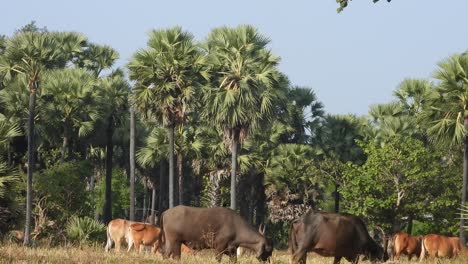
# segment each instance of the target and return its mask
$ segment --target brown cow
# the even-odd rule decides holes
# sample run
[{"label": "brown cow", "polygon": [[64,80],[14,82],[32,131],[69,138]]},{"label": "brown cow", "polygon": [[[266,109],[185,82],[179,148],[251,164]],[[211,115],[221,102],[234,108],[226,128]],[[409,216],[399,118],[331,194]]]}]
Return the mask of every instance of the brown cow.
[{"label": "brown cow", "polygon": [[195,249],[212,248],[217,252],[216,260],[221,261],[222,255],[226,254],[231,257],[232,262],[236,260],[236,249],[240,246],[254,250],[257,258],[262,261],[268,260],[272,253],[273,248],[270,242],[250,225],[239,215],[231,209],[218,207],[216,208],[197,208],[185,206],[178,206],[165,211],[160,219],[161,223],[161,235],[159,239],[161,245],[165,245],[160,247],[164,258],[171,257],[175,259],[180,259],[180,251],[181,243],[186,243]]},{"label": "brown cow", "polygon": [[107,229],[107,242],[105,247],[105,251],[107,252],[111,249],[113,241],[115,244],[115,248],[117,252],[120,251],[120,247],[122,242],[124,242],[128,245],[129,240],[128,235],[128,229],[131,224],[136,223],[136,222],[129,221],[124,219],[117,218],[109,222]]},{"label": "brown cow", "polygon": [[458,237],[449,237],[441,235],[433,234],[428,234],[423,237],[422,242],[420,258],[420,261],[423,261],[425,256],[426,251],[427,251],[431,260],[437,257],[440,258],[445,258],[443,257],[451,258],[456,256],[462,252],[463,248]]},{"label": "brown cow", "polygon": [[[158,239],[161,229],[153,225],[149,224],[138,223],[130,224],[129,231],[129,238],[128,253],[133,246],[136,250],[140,252],[143,248],[140,248],[140,244],[143,244],[145,246],[153,246],[153,253],[158,253],[159,243]],[[191,249],[184,244],[182,244],[181,250],[185,253],[194,254],[194,250]]]},{"label": "brown cow", "polygon": [[388,257],[384,249],[371,238],[363,221],[356,216],[348,214],[340,214],[314,211],[310,210],[301,218],[293,222],[290,229],[289,246],[291,254],[291,263],[306,263],[307,253],[311,251],[323,256],[334,257],[334,263],[339,263],[343,257],[349,261],[357,264],[361,254],[372,261],[386,261]]},{"label": "brown cow", "polygon": [[409,234],[402,232],[397,232],[393,237],[393,245],[394,249],[393,251],[394,257],[398,260],[401,254],[405,254],[408,256],[408,260],[411,260],[413,256],[419,257],[421,252],[421,237],[417,236],[413,236]]}]

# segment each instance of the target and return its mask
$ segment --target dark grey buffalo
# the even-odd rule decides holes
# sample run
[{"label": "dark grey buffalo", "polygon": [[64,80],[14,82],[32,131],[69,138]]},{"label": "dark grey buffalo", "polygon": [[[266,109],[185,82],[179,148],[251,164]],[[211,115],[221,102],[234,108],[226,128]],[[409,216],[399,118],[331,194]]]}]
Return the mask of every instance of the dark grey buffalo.
[{"label": "dark grey buffalo", "polygon": [[239,215],[235,211],[225,208],[199,208],[184,206],[177,206],[164,212],[162,215],[160,224],[161,228],[160,238],[161,252],[165,258],[170,257],[176,259],[180,259],[181,242],[195,249],[213,248],[217,253],[216,258],[219,262],[224,254],[229,255],[232,261],[236,261],[236,250],[239,246],[253,250],[260,261],[264,261],[268,260],[272,253],[272,245],[267,239],[250,225]]},{"label": "dark grey buffalo", "polygon": [[371,238],[363,221],[356,216],[348,214],[341,214],[321,212],[310,210],[301,218],[293,222],[290,229],[289,246],[291,253],[291,263],[306,263],[307,252],[314,252],[320,255],[330,257],[334,256],[334,263],[339,263],[342,258],[354,263],[358,263],[360,255],[364,255],[372,261],[386,261],[388,258],[382,247]]}]

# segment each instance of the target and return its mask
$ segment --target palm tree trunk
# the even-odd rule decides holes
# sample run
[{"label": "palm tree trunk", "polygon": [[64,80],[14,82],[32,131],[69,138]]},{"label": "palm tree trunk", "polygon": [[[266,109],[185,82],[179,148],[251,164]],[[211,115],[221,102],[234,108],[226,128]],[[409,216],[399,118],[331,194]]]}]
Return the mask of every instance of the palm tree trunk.
[{"label": "palm tree trunk", "polygon": [[129,152],[130,166],[130,217],[130,221],[134,221],[135,217],[135,128],[136,130],[135,123],[135,113],[133,107],[130,107],[130,148]]},{"label": "palm tree trunk", "polygon": [[174,206],[174,132],[175,128],[173,124],[169,127],[169,179],[169,208],[175,207]]},{"label": "palm tree trunk", "polygon": [[110,115],[108,122],[108,126],[106,131],[107,137],[106,152],[106,159],[105,192],[105,199],[103,211],[103,220],[105,224],[109,223],[112,219],[112,186],[111,188],[112,180],[112,171],[113,163],[112,165],[113,147],[113,143],[112,139],[113,135],[113,119]]},{"label": "palm tree trunk", "polygon": [[214,172],[210,172],[210,181],[211,185],[209,193],[209,197],[211,202],[209,207],[216,207],[220,206],[221,198],[220,190],[221,188],[220,184],[221,180],[221,176],[219,172],[220,171],[212,171]]},{"label": "palm tree trunk", "polygon": [[28,156],[27,179],[27,187],[26,210],[26,214],[25,229],[23,245],[28,247],[30,244],[31,223],[32,211],[32,186],[34,163],[34,155],[35,151],[34,142],[34,121],[35,111],[37,86],[37,82],[30,82],[29,86],[30,92],[29,105],[28,128]]},{"label": "palm tree trunk", "polygon": [[230,208],[233,210],[236,210],[236,181],[237,161],[238,141],[236,133],[235,135],[235,130],[233,130],[232,149],[232,155],[231,182],[231,192],[230,194],[231,204]]},{"label": "palm tree trunk", "polygon": [[[463,170],[463,178],[462,195],[461,204],[464,205],[466,204],[467,195],[468,173],[468,136],[464,136],[464,149]],[[462,216],[460,219],[460,241],[464,246],[465,244],[465,220]],[[466,131],[468,128],[468,117],[464,117],[464,127]]]},{"label": "palm tree trunk", "polygon": [[65,159],[65,157],[69,143],[68,123],[68,122],[66,119],[64,123],[64,128],[63,141],[61,154],[60,163],[63,163]]},{"label": "palm tree trunk", "polygon": [[339,211],[339,201],[340,197],[338,189],[339,188],[339,184],[335,183],[335,189],[334,193],[335,203],[335,213],[338,213]]},{"label": "palm tree trunk", "polygon": [[159,214],[158,216],[160,217],[163,211],[167,208],[166,197],[167,186],[166,167],[166,162],[163,158],[160,162],[160,167],[159,165],[160,170],[159,179],[159,193],[158,210]]},{"label": "palm tree trunk", "polygon": [[155,225],[156,211],[156,195],[157,197],[156,190],[156,185],[157,184],[153,183],[152,194],[151,208],[150,219],[150,223],[153,225]]},{"label": "palm tree trunk", "polygon": [[409,215],[408,217],[407,232],[408,234],[412,234],[413,224],[413,217],[414,219],[413,215]]},{"label": "palm tree trunk", "polygon": [[146,215],[147,199],[148,186],[144,186],[143,199],[142,220],[140,221],[145,222],[146,220]]},{"label": "palm tree trunk", "polygon": [[178,175],[179,197],[179,205],[183,205],[183,183],[183,156],[180,152],[177,156]]}]

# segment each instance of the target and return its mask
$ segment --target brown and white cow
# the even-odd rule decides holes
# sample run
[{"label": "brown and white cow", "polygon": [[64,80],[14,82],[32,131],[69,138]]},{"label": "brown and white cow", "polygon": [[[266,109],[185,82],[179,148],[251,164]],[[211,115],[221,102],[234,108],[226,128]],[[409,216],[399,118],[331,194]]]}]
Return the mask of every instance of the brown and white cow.
[{"label": "brown and white cow", "polygon": [[441,235],[433,234],[428,234],[423,237],[422,240],[420,259],[421,262],[425,259],[426,250],[429,255],[429,258],[432,260],[437,257],[440,258],[450,258],[458,256],[463,251],[463,247],[458,237],[449,237]]},{"label": "brown and white cow", "polygon": [[422,238],[418,236],[413,236],[409,234],[402,232],[397,232],[393,237],[393,254],[395,259],[398,260],[401,254],[404,254],[408,256],[408,260],[411,260],[413,256],[419,257],[421,252],[421,242]]},{"label": "brown and white cow", "polygon": [[130,221],[123,219],[118,218],[109,222],[108,226],[107,227],[107,242],[105,247],[105,251],[108,252],[111,248],[114,241],[115,245],[115,248],[117,252],[121,250],[120,249],[122,242],[126,243],[128,245],[129,243],[128,230],[131,224],[135,223],[137,222]]},{"label": "brown and white cow", "polygon": [[[129,240],[128,251],[130,251],[132,247],[135,247],[135,250],[141,252],[143,248],[142,246],[140,249],[140,245],[147,246],[152,246],[152,250],[154,253],[158,253],[159,243],[158,239],[161,231],[161,229],[155,226],[150,224],[139,223],[135,223],[130,225],[129,230]],[[191,249],[184,244],[182,244],[181,249],[182,253],[194,254],[194,250]]]}]

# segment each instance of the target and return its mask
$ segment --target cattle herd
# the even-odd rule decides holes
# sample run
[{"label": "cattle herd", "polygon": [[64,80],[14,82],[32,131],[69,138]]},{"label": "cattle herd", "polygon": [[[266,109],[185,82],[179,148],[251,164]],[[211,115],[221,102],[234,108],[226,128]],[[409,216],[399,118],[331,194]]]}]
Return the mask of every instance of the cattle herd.
[{"label": "cattle herd", "polygon": [[[240,248],[253,252],[259,261],[266,261],[270,259],[273,249],[272,244],[264,233],[265,229],[256,230],[234,211],[226,208],[199,208],[184,206],[177,206],[166,211],[161,215],[159,227],[144,223],[130,221],[122,219],[114,219],[107,225],[107,243],[105,249],[108,252],[115,243],[115,250],[119,251],[122,243],[126,243],[129,251],[134,247],[136,251],[141,251],[142,246],[151,246],[154,253],[159,254],[166,258],[180,259],[181,253],[192,254],[201,249],[214,249],[216,256],[216,260],[220,261],[223,255],[229,256],[231,261],[235,262]],[[418,237],[400,232],[393,235],[387,242],[384,247],[376,242],[369,234],[365,224],[359,217],[349,214],[328,213],[311,210],[301,217],[292,222],[289,235],[289,250],[291,254],[291,263],[306,263],[307,253],[312,252],[322,256],[334,257],[334,263],[339,263],[342,258],[357,264],[360,259],[369,260],[373,262],[385,262],[391,258],[397,261],[402,253],[406,255],[410,261],[414,255],[423,262],[427,253],[430,259],[447,257],[451,258],[460,255],[468,256],[468,251],[460,242],[458,237],[449,237],[433,234]]]}]

